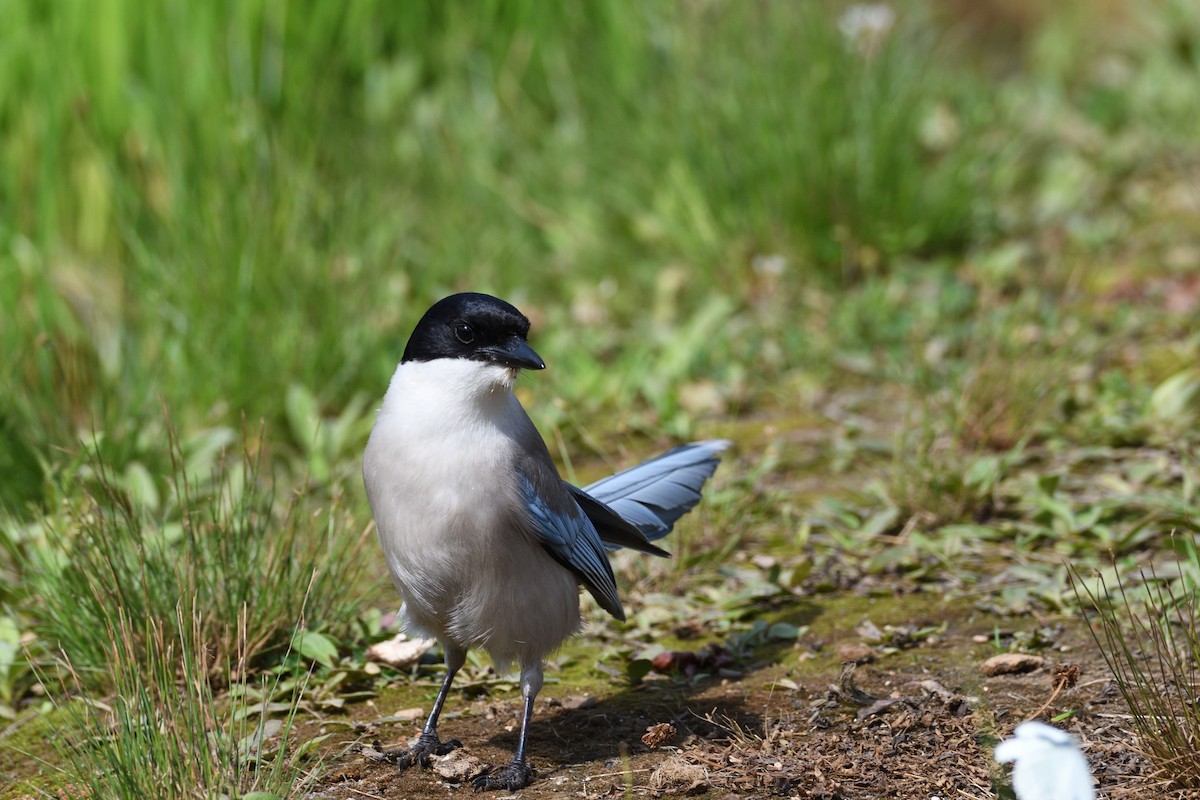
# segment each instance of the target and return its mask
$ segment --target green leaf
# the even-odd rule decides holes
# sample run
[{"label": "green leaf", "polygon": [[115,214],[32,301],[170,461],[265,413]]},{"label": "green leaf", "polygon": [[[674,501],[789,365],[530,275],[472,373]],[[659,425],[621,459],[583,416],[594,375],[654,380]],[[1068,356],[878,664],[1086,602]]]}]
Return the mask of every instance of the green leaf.
[{"label": "green leaf", "polygon": [[898,510],[894,508],[885,508],[875,513],[864,522],[859,532],[862,536],[868,539],[875,539],[893,526],[898,517]]},{"label": "green leaf", "polygon": [[253,704],[240,707],[235,711],[232,718],[237,721],[261,714],[286,713],[292,710],[292,703],[280,701],[272,702],[260,702]]},{"label": "green leaf", "polygon": [[237,436],[233,430],[225,427],[217,427],[203,430],[189,438],[185,447],[185,471],[188,479],[203,480],[209,478],[220,454],[237,441]]},{"label": "green leaf", "polygon": [[798,590],[813,572],[814,564],[812,560],[806,558],[805,560],[781,572],[779,583],[787,588],[791,590]]},{"label": "green leaf", "polygon": [[1060,476],[1056,474],[1038,475],[1037,482],[1037,486],[1040,492],[1046,495],[1053,495],[1057,490],[1060,480]]},{"label": "green leaf", "polygon": [[994,456],[985,456],[977,459],[968,469],[964,479],[966,485],[988,490],[992,489],[998,481],[1001,473],[999,457]]},{"label": "green leaf", "polygon": [[318,748],[323,743],[335,734],[331,732],[308,739],[298,746],[293,757],[296,759],[304,759],[310,757]]},{"label": "green leaf", "polygon": [[1189,427],[1200,417],[1200,371],[1193,369],[1186,369],[1167,378],[1154,389],[1149,400],[1150,415],[1158,422],[1177,429]]},{"label": "green leaf", "polygon": [[1075,515],[1067,503],[1057,500],[1049,495],[1035,496],[1035,505],[1053,519],[1061,520],[1067,527],[1067,531],[1074,531],[1076,527]]},{"label": "green leaf", "polygon": [[[13,699],[13,691],[18,653],[20,652],[20,631],[14,619],[9,616],[0,616],[0,701],[8,702]],[[5,716],[0,712],[0,717]]]},{"label": "green leaf", "polygon": [[147,468],[139,462],[135,461],[127,465],[121,483],[134,505],[153,511],[157,510],[160,505],[160,496],[154,480]]},{"label": "green leaf", "polygon": [[316,661],[327,666],[333,666],[337,657],[337,647],[334,641],[326,635],[311,631],[299,631],[292,640],[292,648],[310,660]]},{"label": "green leaf", "polygon": [[318,404],[314,395],[303,385],[293,384],[288,387],[285,400],[285,410],[292,435],[296,443],[307,452],[311,453],[318,444],[318,433],[321,421]]},{"label": "green leaf", "polygon": [[26,433],[14,418],[0,410],[0,475],[5,476],[0,482],[0,507],[24,518],[32,505],[42,502],[44,492],[42,466],[33,447],[28,443]]},{"label": "green leaf", "polygon": [[629,661],[626,667],[626,674],[629,680],[632,685],[637,685],[652,671],[652,662],[648,659],[634,659]]},{"label": "green leaf", "polygon": [[801,635],[801,628],[789,623],[783,622],[777,622],[769,626],[767,633],[767,639],[775,641],[794,641]]}]

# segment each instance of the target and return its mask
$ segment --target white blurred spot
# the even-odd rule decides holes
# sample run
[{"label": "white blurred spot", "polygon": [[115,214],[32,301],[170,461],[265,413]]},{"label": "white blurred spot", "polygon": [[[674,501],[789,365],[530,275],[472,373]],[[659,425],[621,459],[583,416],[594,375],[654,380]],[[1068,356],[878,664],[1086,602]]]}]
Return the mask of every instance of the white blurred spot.
[{"label": "white blurred spot", "polygon": [[1093,782],[1087,762],[1074,737],[1059,729],[1035,720],[1022,723],[1016,727],[1013,738],[1002,741],[995,749],[994,758],[1001,763],[1013,762],[1013,788],[1018,800],[1095,800]]},{"label": "white blurred spot", "polygon": [[871,3],[851,6],[839,18],[838,27],[850,47],[864,57],[870,57],[875,53],[894,25],[896,16],[892,7],[884,3]]},{"label": "white blurred spot", "polygon": [[771,254],[767,255],[758,255],[754,256],[751,263],[752,269],[760,275],[779,276],[785,272],[787,265],[787,261],[784,256],[777,254]]}]

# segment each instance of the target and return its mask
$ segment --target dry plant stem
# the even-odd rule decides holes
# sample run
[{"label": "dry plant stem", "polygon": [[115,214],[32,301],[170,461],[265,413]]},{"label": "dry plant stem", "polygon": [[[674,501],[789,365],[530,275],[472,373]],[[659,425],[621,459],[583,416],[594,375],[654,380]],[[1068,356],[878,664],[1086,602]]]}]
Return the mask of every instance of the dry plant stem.
[{"label": "dry plant stem", "polygon": [[1056,680],[1054,688],[1050,696],[1040,708],[1030,716],[1030,720],[1038,718],[1049,708],[1069,681],[1064,677],[1060,677]]}]

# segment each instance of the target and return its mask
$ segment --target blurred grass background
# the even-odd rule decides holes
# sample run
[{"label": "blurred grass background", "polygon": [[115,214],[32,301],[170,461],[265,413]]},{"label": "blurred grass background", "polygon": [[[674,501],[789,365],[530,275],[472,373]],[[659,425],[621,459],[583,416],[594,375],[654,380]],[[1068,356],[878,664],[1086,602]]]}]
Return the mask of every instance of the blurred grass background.
[{"label": "blurred grass background", "polygon": [[[686,431],[672,387],[704,375],[735,403],[805,358],[807,329],[790,314],[814,290],[838,294],[887,275],[931,271],[987,247],[1037,214],[1073,225],[1103,198],[1085,140],[1094,132],[1134,142],[1096,154],[1105,170],[1135,171],[1156,148],[1196,133],[1196,16],[1186,3],[1071,3],[1052,13],[1036,4],[918,4],[904,7],[889,32],[852,41],[838,28],[837,4],[727,3],[371,2],[107,3],[6,1],[0,43],[0,171],[1,431],[20,479],[6,493],[10,507],[38,497],[28,462],[100,430],[119,461],[131,459],[166,407],[184,431],[266,417],[272,436],[285,428],[283,397],[290,385],[306,387],[325,411],[339,411],[360,393],[378,397],[409,328],[424,307],[443,293],[468,288],[500,293],[530,311],[555,372],[552,393],[585,416],[644,401],[675,435]],[[1091,64],[1089,53],[1120,33],[1134,54]],[[1089,227],[1083,235],[1115,240],[1121,222]],[[1078,126],[1079,143],[1060,141],[1062,115]],[[671,344],[696,319],[692,342]]]},{"label": "blurred grass background", "polygon": [[[749,334],[703,339],[673,365],[647,364],[669,336],[702,308],[717,329],[765,295],[784,309],[809,285],[840,286],[889,269],[894,260],[960,252],[989,231],[988,171],[995,152],[980,137],[997,112],[995,96],[977,77],[932,62],[942,43],[928,12],[906,15],[868,58],[847,45],[832,15],[814,4],[668,3],[305,3],[44,3],[6,1],[0,103],[2,188],[3,418],[6,439],[20,454],[74,442],[81,432],[106,431],[117,450],[159,416],[160,398],[184,429],[251,418],[283,422],[281,398],[291,383],[311,388],[324,408],[342,408],[358,391],[378,396],[411,324],[432,299],[456,289],[482,289],[506,296],[538,316],[538,338],[562,376],[554,390],[588,412],[639,392],[622,388],[646,367],[672,367],[663,380],[752,366],[763,337],[751,314]],[[615,389],[593,373],[614,359],[622,368]]]},{"label": "blurred grass background", "polygon": [[[744,465],[714,497],[721,530],[678,542],[680,572],[748,542],[804,564],[796,574],[861,556],[864,570],[974,581],[983,567],[965,556],[1002,541],[1016,562],[1041,548],[1094,561],[1105,551],[1134,558],[1173,526],[1196,527],[1200,371],[1200,8],[1188,0],[1073,0],[1061,3],[949,0],[866,6],[835,2],[477,0],[473,2],[0,0],[0,620],[0,645],[34,628],[44,649],[66,640],[101,663],[123,621],[103,617],[140,570],[197,555],[197,580],[222,582],[222,559],[183,535],[191,521],[208,536],[310,532],[305,556],[349,575],[366,514],[357,478],[360,449],[410,327],[433,301],[455,290],[488,291],[512,301],[534,319],[533,343],[552,368],[518,389],[556,454],[627,463],[626,454],[692,435],[729,435],[744,445]],[[244,585],[203,636],[232,649],[237,604],[261,602],[260,650],[284,649],[301,599]],[[117,543],[112,586],[62,566],[98,536]],[[1007,605],[1067,604],[1065,572],[1039,583],[1024,572]],[[308,626],[351,638],[356,592],[309,614]],[[35,681],[15,659],[0,657],[0,710],[12,709]],[[135,599],[162,617],[179,599],[175,574]],[[281,551],[248,543],[236,553],[240,573],[269,569]]]}]

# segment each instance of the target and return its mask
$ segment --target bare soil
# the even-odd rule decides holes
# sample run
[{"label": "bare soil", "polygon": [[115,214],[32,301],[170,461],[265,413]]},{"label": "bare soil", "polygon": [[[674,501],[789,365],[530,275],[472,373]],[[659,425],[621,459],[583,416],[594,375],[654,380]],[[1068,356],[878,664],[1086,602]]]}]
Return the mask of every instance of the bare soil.
[{"label": "bare soil", "polygon": [[[529,740],[530,761],[537,773],[534,783],[516,794],[523,798],[587,797],[840,798],[1012,798],[1006,770],[992,761],[992,747],[1021,721],[1038,715],[1080,736],[1103,798],[1189,797],[1157,784],[1150,764],[1138,753],[1124,704],[1084,624],[1068,619],[1000,618],[974,608],[970,602],[917,594],[900,597],[811,598],[794,621],[812,623],[795,646],[763,649],[724,676],[652,675],[642,683],[581,696],[567,685],[549,686],[538,700]],[[484,765],[502,766],[511,758],[519,728],[520,698],[514,693],[468,700],[458,691],[450,697],[441,737],[461,739],[464,748],[431,770],[415,768],[402,773],[378,757],[373,739],[390,749],[402,746],[419,731],[422,722],[374,724],[383,714],[372,707],[354,711],[362,735],[335,758],[339,761],[314,796],[334,800],[373,798],[440,798],[470,790],[469,776]],[[980,664],[1003,649],[1013,633],[1035,629],[1052,632],[1054,642],[1042,649],[1043,665],[1023,674],[984,676]],[[885,645],[864,641],[862,622],[914,630],[945,625],[936,634]]]}]

